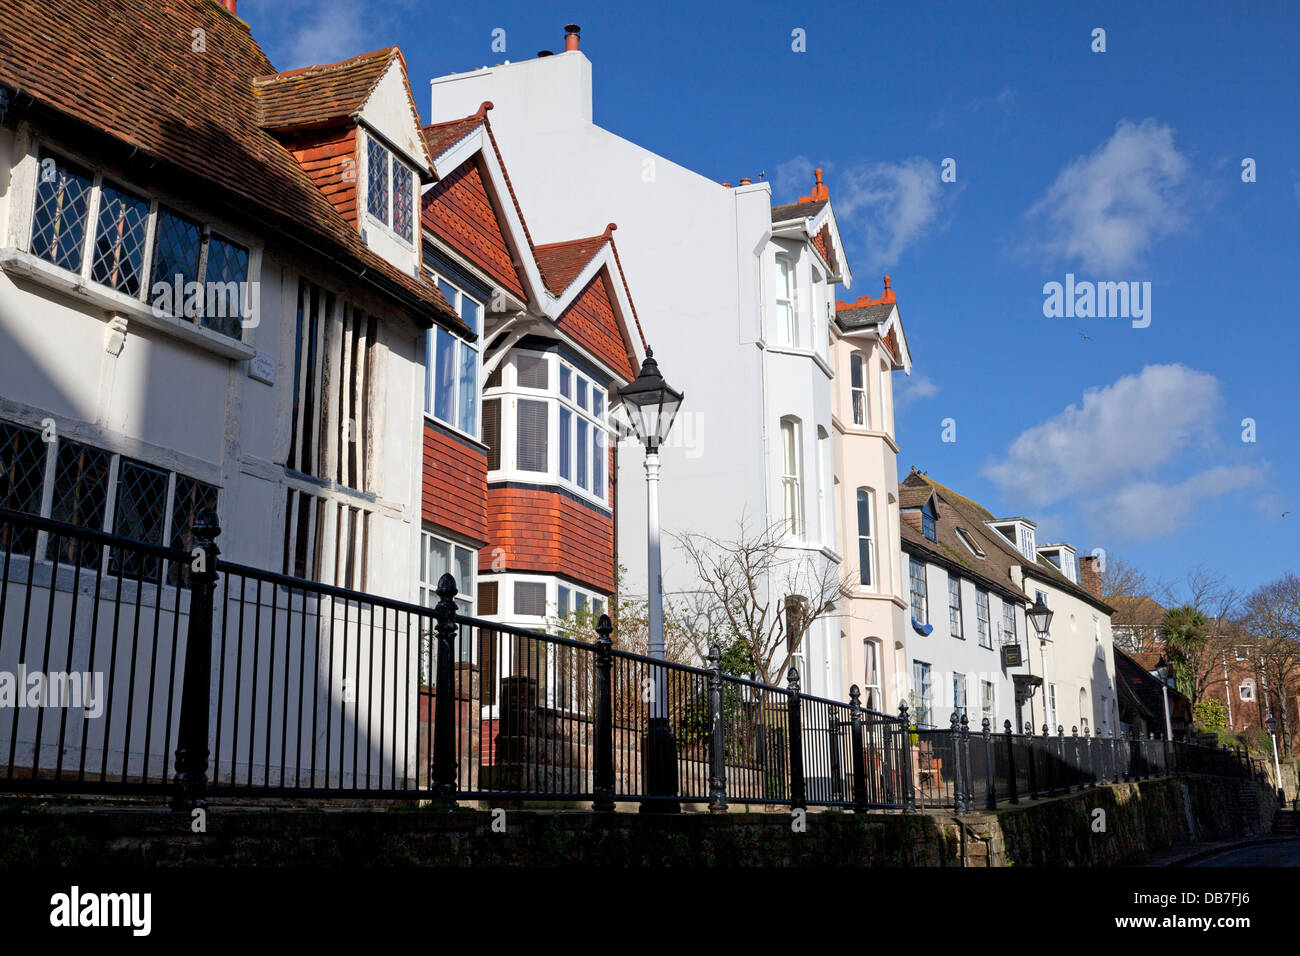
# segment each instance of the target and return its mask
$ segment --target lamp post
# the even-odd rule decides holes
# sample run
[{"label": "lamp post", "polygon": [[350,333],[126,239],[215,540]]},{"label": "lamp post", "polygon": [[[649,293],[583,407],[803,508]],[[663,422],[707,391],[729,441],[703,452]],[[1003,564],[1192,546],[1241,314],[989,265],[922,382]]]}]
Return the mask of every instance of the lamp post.
[{"label": "lamp post", "polygon": [[1045,718],[1055,719],[1055,715],[1048,714],[1048,707],[1050,702],[1046,650],[1050,632],[1050,624],[1054,614],[1047,606],[1043,594],[1039,591],[1034,605],[1026,611],[1026,617],[1039,637],[1040,643],[1040,659],[1042,667],[1042,678],[1044,694],[1044,714]]},{"label": "lamp post", "polygon": [[1156,676],[1160,678],[1160,691],[1164,694],[1165,706],[1165,740],[1174,740],[1174,724],[1169,718],[1169,682],[1173,676],[1174,668],[1162,657],[1156,664]]},{"label": "lamp post", "polygon": [[1275,763],[1275,778],[1280,799],[1285,799],[1280,796],[1284,793],[1281,780],[1280,771],[1280,766],[1276,736],[1276,732],[1278,727],[1278,720],[1270,713],[1266,720],[1266,727],[1271,739],[1274,759]]},{"label": "lamp post", "polygon": [[[632,431],[645,448],[648,542],[647,593],[649,609],[649,656],[657,661],[665,661],[659,508],[660,448],[666,440],[684,396],[665,383],[651,349],[647,349],[640,373],[634,381],[620,390],[624,414]],[[674,735],[666,711],[666,668],[656,665],[651,688],[650,710],[644,742],[644,788],[647,795],[672,797],[677,795],[677,773]],[[644,803],[642,809],[678,810],[680,806],[668,800],[656,807]]]}]

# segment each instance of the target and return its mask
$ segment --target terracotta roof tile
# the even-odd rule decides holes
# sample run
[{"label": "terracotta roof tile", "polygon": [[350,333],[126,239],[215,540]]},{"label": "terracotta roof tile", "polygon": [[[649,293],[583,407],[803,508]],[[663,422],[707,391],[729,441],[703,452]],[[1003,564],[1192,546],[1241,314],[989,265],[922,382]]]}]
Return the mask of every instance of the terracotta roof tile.
[{"label": "terracotta roof tile", "polygon": [[354,117],[358,114],[397,52],[396,48],[388,48],[331,64],[314,66],[255,78],[253,83],[263,127],[279,131],[326,124]]},{"label": "terracotta roof tile", "polygon": [[564,292],[591,261],[610,238],[608,233],[599,236],[566,241],[537,246],[535,252],[538,265],[548,289],[557,296]]},{"label": "terracotta roof tile", "polygon": [[434,161],[447,150],[484,124],[484,119],[476,115],[468,117],[423,127],[421,131],[428,151]]},{"label": "terracotta roof tile", "polygon": [[[372,252],[280,142],[262,126],[253,80],[277,73],[244,23],[210,0],[67,0],[57,5],[40,0],[4,0],[0,5],[0,82],[31,96],[37,104],[105,133],[184,177],[202,182],[211,198],[268,220],[288,234],[326,253],[431,319],[464,332],[468,331],[434,286],[402,271]],[[192,50],[196,30],[203,30],[204,53]]]}]

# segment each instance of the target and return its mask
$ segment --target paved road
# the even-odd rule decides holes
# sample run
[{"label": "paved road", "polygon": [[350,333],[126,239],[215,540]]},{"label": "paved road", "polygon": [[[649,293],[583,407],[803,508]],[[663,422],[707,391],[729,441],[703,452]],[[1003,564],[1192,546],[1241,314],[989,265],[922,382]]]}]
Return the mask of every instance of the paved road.
[{"label": "paved road", "polygon": [[1300,867],[1300,839],[1288,839],[1264,844],[1224,849],[1204,858],[1185,864],[1192,867]]}]

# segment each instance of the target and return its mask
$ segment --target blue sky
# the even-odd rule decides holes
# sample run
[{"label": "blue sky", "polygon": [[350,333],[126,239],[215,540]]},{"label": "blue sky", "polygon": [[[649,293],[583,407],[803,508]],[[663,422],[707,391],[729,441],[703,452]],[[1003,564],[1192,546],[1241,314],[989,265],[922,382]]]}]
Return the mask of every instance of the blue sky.
[{"label": "blue sky", "polygon": [[[843,297],[880,293],[880,274],[890,273],[915,360],[911,380],[898,382],[900,466],[915,465],[1001,514],[1024,514],[1040,523],[1040,541],[1069,540],[1083,553],[1100,546],[1170,583],[1201,564],[1247,590],[1296,566],[1300,448],[1296,281],[1300,228],[1300,132],[1294,59],[1300,7],[1293,4],[930,4],[675,4],[423,3],[412,0],[241,0],[240,11],[279,69],[326,61],[395,43],[403,47],[421,111],[428,111],[428,77],[563,48],[563,24],[580,23],[583,50],[594,64],[596,122],[721,182],[764,173],[782,202],[808,191],[813,166],[823,167],[857,281]],[[1043,286],[1069,273],[1079,280],[1150,283],[1150,326],[1135,329],[1129,318],[1045,318]],[[490,50],[495,28],[505,29],[506,53]],[[1106,52],[1092,52],[1094,28],[1105,29]],[[956,182],[940,182],[947,158],[956,162]],[[1254,159],[1256,182],[1242,182],[1245,158]],[[956,424],[956,442],[941,440],[945,418]],[[1243,419],[1254,420],[1254,441],[1243,441]],[[794,30],[803,30],[806,51],[794,52]]]}]

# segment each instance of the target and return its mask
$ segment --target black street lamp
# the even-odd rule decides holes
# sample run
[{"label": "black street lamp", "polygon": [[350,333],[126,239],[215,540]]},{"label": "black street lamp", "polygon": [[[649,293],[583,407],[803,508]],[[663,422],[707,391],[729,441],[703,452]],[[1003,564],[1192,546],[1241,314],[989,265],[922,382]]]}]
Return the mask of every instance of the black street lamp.
[{"label": "black street lamp", "polygon": [[1046,640],[1054,613],[1048,607],[1041,592],[1037,596],[1035,604],[1026,611],[1026,616],[1041,640]]},{"label": "black street lamp", "polygon": [[[620,390],[623,412],[629,426],[626,431],[634,434],[646,449],[648,547],[647,592],[649,608],[649,656],[657,661],[665,661],[658,485],[660,474],[659,449],[665,442],[683,400],[683,394],[670,387],[662,377],[652,351],[647,349],[640,373],[634,381]],[[678,792],[675,740],[666,710],[666,667],[655,666],[651,705],[644,742],[644,784],[646,795],[675,797]],[[678,810],[681,806],[672,800],[657,805],[643,804],[642,809]]]}]

